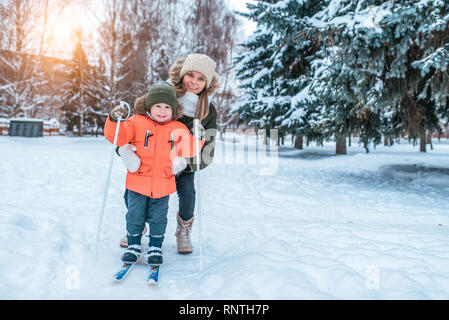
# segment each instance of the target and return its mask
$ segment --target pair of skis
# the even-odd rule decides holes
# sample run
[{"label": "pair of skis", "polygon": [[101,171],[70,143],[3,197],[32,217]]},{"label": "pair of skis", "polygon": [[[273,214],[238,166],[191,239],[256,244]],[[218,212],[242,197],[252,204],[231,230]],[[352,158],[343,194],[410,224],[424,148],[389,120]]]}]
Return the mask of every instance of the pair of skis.
[{"label": "pair of skis", "polygon": [[[119,271],[114,275],[114,279],[117,281],[122,281],[129,273],[133,268],[135,264],[136,263],[123,263]],[[148,284],[154,285],[158,284],[159,278],[159,270],[160,266],[158,265],[151,265],[150,268],[149,274],[147,280]]]}]

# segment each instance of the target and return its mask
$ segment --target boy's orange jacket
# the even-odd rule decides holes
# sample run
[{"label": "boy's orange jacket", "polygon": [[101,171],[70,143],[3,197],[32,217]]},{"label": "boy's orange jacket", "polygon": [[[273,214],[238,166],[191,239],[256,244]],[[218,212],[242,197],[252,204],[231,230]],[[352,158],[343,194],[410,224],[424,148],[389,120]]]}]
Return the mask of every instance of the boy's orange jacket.
[{"label": "boy's orange jacket", "polygon": [[[141,160],[141,165],[137,171],[133,173],[128,171],[126,179],[126,188],[152,198],[160,198],[176,192],[176,186],[174,176],[171,170],[171,164],[172,160],[176,155],[188,158],[194,157],[197,153],[196,148],[195,139],[186,126],[178,121],[172,121],[162,124],[157,123],[147,116],[143,115],[134,115],[127,120],[120,123],[119,133],[117,140],[117,146],[122,146],[132,142],[137,148],[136,152]],[[105,124],[104,131],[104,135],[109,142],[113,143],[117,124],[108,117]],[[204,144],[204,140],[200,140],[200,149]]]}]

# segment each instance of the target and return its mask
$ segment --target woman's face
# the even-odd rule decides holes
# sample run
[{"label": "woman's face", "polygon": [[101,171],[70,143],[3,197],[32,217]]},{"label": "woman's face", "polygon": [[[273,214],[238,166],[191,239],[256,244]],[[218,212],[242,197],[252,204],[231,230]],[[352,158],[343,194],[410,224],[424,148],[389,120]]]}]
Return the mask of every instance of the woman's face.
[{"label": "woman's face", "polygon": [[157,103],[150,108],[150,113],[153,118],[154,119],[158,122],[164,122],[170,120],[172,117],[172,109],[170,105],[163,103]]},{"label": "woman's face", "polygon": [[198,94],[202,92],[206,85],[206,78],[202,73],[194,71],[188,71],[184,76],[182,81],[186,90],[187,91],[196,94]]}]

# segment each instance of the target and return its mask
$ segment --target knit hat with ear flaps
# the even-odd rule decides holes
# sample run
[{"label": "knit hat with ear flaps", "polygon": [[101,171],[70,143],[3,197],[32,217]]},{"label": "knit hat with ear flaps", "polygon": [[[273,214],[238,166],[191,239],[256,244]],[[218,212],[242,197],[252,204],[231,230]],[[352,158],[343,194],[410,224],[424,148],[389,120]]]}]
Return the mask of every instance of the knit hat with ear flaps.
[{"label": "knit hat with ear flaps", "polygon": [[176,91],[169,83],[161,81],[162,82],[158,82],[151,86],[145,98],[145,108],[148,112],[152,106],[159,103],[165,103],[171,106],[172,110],[173,117],[177,116],[178,110],[178,103]]},{"label": "knit hat with ear flaps", "polygon": [[206,88],[209,88],[213,77],[215,72],[216,64],[210,57],[204,54],[189,54],[186,58],[182,66],[179,77],[181,78],[189,71],[196,71],[202,73],[206,78]]}]

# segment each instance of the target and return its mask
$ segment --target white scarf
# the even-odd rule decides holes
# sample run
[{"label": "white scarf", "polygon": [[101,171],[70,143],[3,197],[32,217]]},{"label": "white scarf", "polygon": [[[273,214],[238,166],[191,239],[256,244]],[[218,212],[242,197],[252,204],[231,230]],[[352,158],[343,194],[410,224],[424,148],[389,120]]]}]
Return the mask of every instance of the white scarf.
[{"label": "white scarf", "polygon": [[189,92],[186,91],[184,95],[182,97],[178,98],[178,102],[181,103],[184,115],[188,116],[193,118],[195,115],[199,98],[199,96],[193,93]]}]

